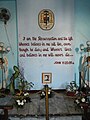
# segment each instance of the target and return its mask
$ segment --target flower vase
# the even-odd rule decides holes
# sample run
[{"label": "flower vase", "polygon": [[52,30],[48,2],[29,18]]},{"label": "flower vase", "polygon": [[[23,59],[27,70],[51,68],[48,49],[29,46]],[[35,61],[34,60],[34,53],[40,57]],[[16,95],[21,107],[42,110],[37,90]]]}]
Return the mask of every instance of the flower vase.
[{"label": "flower vase", "polygon": [[75,91],[68,91],[66,92],[67,96],[75,96]]}]

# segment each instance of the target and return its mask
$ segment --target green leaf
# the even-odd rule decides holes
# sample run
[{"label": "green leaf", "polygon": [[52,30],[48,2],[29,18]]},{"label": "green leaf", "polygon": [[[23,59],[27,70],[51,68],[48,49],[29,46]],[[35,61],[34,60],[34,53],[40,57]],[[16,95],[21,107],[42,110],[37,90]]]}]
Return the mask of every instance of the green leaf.
[{"label": "green leaf", "polygon": [[13,66],[13,68],[15,72],[19,72],[19,68],[17,66]]}]

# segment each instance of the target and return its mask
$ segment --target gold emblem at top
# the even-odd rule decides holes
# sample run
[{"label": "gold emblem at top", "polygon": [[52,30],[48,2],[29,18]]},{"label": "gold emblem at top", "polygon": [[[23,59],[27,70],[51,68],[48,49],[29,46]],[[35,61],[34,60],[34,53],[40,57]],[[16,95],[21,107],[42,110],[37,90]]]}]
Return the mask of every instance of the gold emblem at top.
[{"label": "gold emblem at top", "polygon": [[45,30],[49,30],[53,28],[54,24],[54,15],[52,11],[48,9],[45,9],[41,11],[40,12],[38,16],[38,23],[41,29]]}]

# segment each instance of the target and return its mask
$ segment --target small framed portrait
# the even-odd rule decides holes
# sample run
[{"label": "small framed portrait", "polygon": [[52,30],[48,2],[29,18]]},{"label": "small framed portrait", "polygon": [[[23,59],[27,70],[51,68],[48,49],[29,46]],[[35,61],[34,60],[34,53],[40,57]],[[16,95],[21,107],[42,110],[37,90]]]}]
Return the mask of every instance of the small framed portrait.
[{"label": "small framed portrait", "polygon": [[44,84],[48,84],[52,82],[52,73],[42,73],[42,83]]}]

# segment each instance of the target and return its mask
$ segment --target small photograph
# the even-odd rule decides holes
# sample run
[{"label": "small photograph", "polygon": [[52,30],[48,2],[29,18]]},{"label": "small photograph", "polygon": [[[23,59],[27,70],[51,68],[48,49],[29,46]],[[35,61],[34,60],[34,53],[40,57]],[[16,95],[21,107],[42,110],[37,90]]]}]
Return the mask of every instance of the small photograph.
[{"label": "small photograph", "polygon": [[52,82],[52,73],[42,73],[42,82],[43,84],[47,84]]}]

